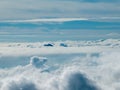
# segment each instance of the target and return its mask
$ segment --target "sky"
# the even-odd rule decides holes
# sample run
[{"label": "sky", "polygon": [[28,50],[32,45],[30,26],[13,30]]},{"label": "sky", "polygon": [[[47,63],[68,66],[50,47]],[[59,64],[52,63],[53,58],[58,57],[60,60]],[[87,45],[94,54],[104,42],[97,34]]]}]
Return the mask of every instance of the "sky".
[{"label": "sky", "polygon": [[0,42],[11,42],[11,41],[15,42],[19,41],[22,42],[28,41],[32,42],[41,41],[46,41],[50,40],[54,41],[61,40],[93,40],[97,39],[120,38],[120,0],[18,0],[20,1],[14,0],[0,0]]},{"label": "sky", "polygon": [[107,17],[118,17],[119,19],[120,13],[120,0],[18,0],[0,0],[0,20],[8,20],[28,19],[45,18],[71,18],[75,17],[84,18],[90,18]]},{"label": "sky", "polygon": [[[120,0],[0,0],[0,90],[33,90],[71,90],[80,89],[86,87],[85,90],[95,90],[100,87],[103,90],[120,90],[120,37]],[[89,89],[93,83],[95,83],[95,89]],[[48,63],[46,63],[45,62],[48,57]],[[54,64],[49,66],[48,64],[49,63]],[[54,46],[52,47],[46,47],[48,46]],[[30,56],[32,58],[29,60]],[[44,55],[44,59],[42,58]]]}]

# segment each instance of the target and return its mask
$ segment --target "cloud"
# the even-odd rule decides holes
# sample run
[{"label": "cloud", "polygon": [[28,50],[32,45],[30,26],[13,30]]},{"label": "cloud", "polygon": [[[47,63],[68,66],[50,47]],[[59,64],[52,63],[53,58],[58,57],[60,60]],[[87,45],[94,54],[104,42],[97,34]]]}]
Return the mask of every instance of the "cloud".
[{"label": "cloud", "polygon": [[63,22],[74,21],[87,20],[89,19],[86,18],[52,18],[48,19],[38,19],[24,20],[4,20],[0,22],[10,22],[12,23],[17,22],[15,23],[26,22],[24,23],[29,22]]},{"label": "cloud", "polygon": [[[28,55],[26,56],[37,55],[41,55],[58,54],[66,54],[75,53],[73,54],[78,53],[92,53],[105,51],[108,52],[115,51],[119,51],[120,44],[120,40],[118,39],[108,39],[106,40],[87,41],[69,41],[61,42],[63,41],[59,42],[60,41],[56,42],[43,42],[39,43],[41,42],[35,43],[11,43],[1,44],[1,46],[0,50],[1,56],[24,56]],[[43,45],[47,44],[49,43],[53,43],[53,47],[49,47]],[[63,43],[68,46],[66,47],[61,46],[61,43]],[[33,64],[35,63],[34,60],[35,59],[33,58],[31,59]],[[34,58],[36,59],[38,60],[38,63],[42,62],[41,61],[39,62],[40,59],[38,58]]]},{"label": "cloud", "polygon": [[32,58],[31,56],[30,64],[36,67],[37,68],[45,67],[45,63],[47,62],[47,58],[43,57],[33,56]]},{"label": "cloud", "polygon": [[[81,18],[92,17],[96,17],[109,16],[114,17],[119,16],[119,4],[118,0],[111,1],[111,0],[107,1],[109,0],[77,0],[76,1],[70,0],[53,0],[51,1],[47,0],[43,1],[39,0],[34,1],[32,0],[28,0],[24,1],[24,0],[19,1],[11,0],[13,1],[6,0],[8,1],[0,1],[0,14],[1,12],[0,19],[3,20],[9,20],[14,19],[12,20],[19,19],[27,19],[44,18],[52,18],[57,17],[61,18],[70,17],[70,18],[77,17]],[[93,3],[96,2],[98,3]],[[110,3],[111,2],[113,3]],[[72,6],[74,7],[71,7]],[[88,7],[85,7],[86,6]],[[97,14],[98,13],[100,14]]]},{"label": "cloud", "polygon": [[[103,3],[107,2],[110,3],[111,2],[115,3],[116,2],[120,2],[119,0],[70,0],[68,1],[72,1],[85,2],[92,2],[90,3],[99,2],[105,2]],[[66,0],[66,1],[67,1],[68,0]]]},{"label": "cloud", "polygon": [[[46,23],[61,22],[59,23],[66,22],[79,21],[116,21],[120,19],[120,17],[96,17],[98,18],[94,17],[92,18],[47,18],[33,19],[25,19],[21,20],[23,19],[19,20],[20,19],[16,20],[1,20],[0,22],[1,24],[4,23],[35,23],[40,22],[38,23],[42,22],[41,23],[47,22]],[[5,25],[3,25],[3,26],[4,26]],[[2,32],[1,31],[1,33],[2,33]],[[2,26],[2,25],[1,25],[1,26]]]},{"label": "cloud", "polygon": [[3,86],[1,90],[38,90],[33,82],[30,81],[25,79],[23,79],[16,81],[17,80],[13,80],[9,82],[7,82],[7,84]]},{"label": "cloud", "polygon": [[75,72],[70,74],[66,73],[69,74],[64,77],[66,78],[67,76],[67,81],[66,79],[67,83],[67,88],[66,86],[65,90],[98,90],[96,86],[91,82],[93,81],[91,81],[84,76],[86,75],[82,75],[82,74],[78,72]]},{"label": "cloud", "polygon": [[[44,70],[40,67],[39,68],[34,67],[34,65],[37,66],[39,65],[41,66],[41,63],[44,62],[45,59],[42,58],[37,56],[33,56],[32,58],[31,56],[30,64],[29,64],[25,66],[19,66],[9,69],[0,69],[0,84],[1,82],[0,89],[3,90],[50,90],[48,89],[55,90],[78,90],[75,88],[82,89],[80,88],[85,88],[91,90],[97,90],[97,86],[95,86],[93,82],[89,79],[87,79],[85,75],[81,74],[80,71],[71,71],[65,68],[64,69],[60,69],[61,71],[62,72],[57,71],[53,71],[48,73],[49,72],[39,72]],[[58,87],[54,86],[57,85],[58,85]],[[39,60],[40,62],[39,64],[38,62]],[[37,60],[37,64],[36,63]],[[32,63],[34,62],[34,64]],[[57,80],[56,78],[57,76]],[[31,61],[32,59],[32,62]],[[31,65],[32,64],[32,67]],[[75,83],[72,83],[73,82]]]},{"label": "cloud", "polygon": [[120,34],[118,33],[110,33],[106,35],[109,36],[117,36],[115,37],[120,36]]},{"label": "cloud", "polygon": [[[43,69],[41,68],[35,68],[32,64],[32,66],[29,64],[25,66],[17,66],[13,68],[1,69],[0,70],[0,90],[20,90],[21,88],[24,90],[28,90],[26,89],[33,90],[76,90],[82,89],[91,90],[99,90],[100,87],[100,90],[116,90],[120,88],[120,82],[119,84],[120,78],[120,71],[119,73],[120,68],[119,64],[120,60],[120,52],[113,51],[115,52],[106,52],[98,53],[98,56],[92,54],[94,53],[88,54],[87,54],[81,57],[80,55],[73,57],[75,58],[69,59],[68,58],[69,63],[65,63],[60,65],[59,66],[57,69],[50,72],[39,72]],[[59,60],[57,56],[55,55],[56,60]],[[38,56],[34,56],[32,57],[37,57],[37,61],[39,61],[38,58]],[[101,73],[102,71],[102,75]]]}]

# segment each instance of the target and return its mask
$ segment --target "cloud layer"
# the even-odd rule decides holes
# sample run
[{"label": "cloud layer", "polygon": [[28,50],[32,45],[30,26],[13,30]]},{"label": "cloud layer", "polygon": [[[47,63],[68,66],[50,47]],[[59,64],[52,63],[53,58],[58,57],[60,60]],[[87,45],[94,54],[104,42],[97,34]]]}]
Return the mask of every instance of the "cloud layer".
[{"label": "cloud layer", "polygon": [[17,19],[29,19],[44,18],[59,17],[63,18],[64,17],[83,17],[81,18],[90,17],[104,17],[102,16],[110,17],[108,16],[115,17],[119,17],[120,13],[119,12],[119,0],[86,0],[53,0],[50,1],[48,0],[43,1],[41,0],[32,1],[34,0],[29,0],[23,1],[25,0],[17,1],[13,0],[11,1],[7,0],[5,1],[0,1],[0,12],[1,14],[0,19],[6,20]]},{"label": "cloud layer", "polygon": [[[61,47],[61,42],[54,42],[32,43],[11,43],[7,44],[3,43],[1,46],[0,51],[0,61],[4,66],[4,68],[0,67],[0,90],[31,90],[77,90],[81,89],[90,90],[119,90],[120,88],[120,64],[119,66],[120,60],[120,40],[116,39],[107,39],[109,40],[89,41],[70,41],[62,42],[62,46]],[[54,45],[52,46],[45,46],[43,45],[47,43]],[[28,58],[31,57],[28,63],[25,62],[26,58]],[[8,67],[9,64],[15,64],[12,66]],[[8,58],[8,61],[5,60],[5,58]],[[17,59],[13,60],[13,58],[14,57]],[[24,62],[21,65],[20,62]],[[47,58],[51,56],[51,58]]]},{"label": "cloud layer", "polygon": [[6,43],[0,44],[1,48],[0,47],[0,52],[1,56],[24,56],[28,55],[26,56],[36,55],[40,55],[57,54],[68,54],[73,53],[71,54],[78,53],[97,53],[105,51],[107,52],[116,51],[120,51],[119,49],[120,45],[120,40],[118,39],[106,39],[108,40],[101,39],[103,40],[89,41],[65,41],[61,42],[63,41],[53,42],[46,42],[30,43]]},{"label": "cloud layer", "polygon": [[[119,57],[120,52],[105,52],[103,53],[99,53],[99,55],[97,56],[93,56],[91,52],[91,54],[88,54],[83,57],[78,56],[73,58],[70,61],[69,59],[69,63],[66,63],[58,65],[58,68],[54,70],[50,70],[50,72],[47,71],[43,68],[39,67],[35,67],[33,66],[37,64],[31,64],[31,60],[30,63],[28,65],[24,66],[17,66],[13,68],[4,69],[0,69],[0,89],[3,90],[29,90],[50,90],[48,89],[55,90],[77,90],[81,89],[90,90],[119,90],[120,88],[120,83],[119,85],[120,79],[120,75],[119,70],[120,68],[119,63],[120,55]],[[42,59],[41,57],[35,56],[33,56],[32,59],[36,60],[35,58],[37,57],[37,61],[39,61],[38,57],[39,58],[41,58],[40,62]],[[58,57],[56,57],[56,60],[58,60]],[[54,67],[54,66],[55,65],[51,66]],[[43,71],[44,69],[44,73]]]}]

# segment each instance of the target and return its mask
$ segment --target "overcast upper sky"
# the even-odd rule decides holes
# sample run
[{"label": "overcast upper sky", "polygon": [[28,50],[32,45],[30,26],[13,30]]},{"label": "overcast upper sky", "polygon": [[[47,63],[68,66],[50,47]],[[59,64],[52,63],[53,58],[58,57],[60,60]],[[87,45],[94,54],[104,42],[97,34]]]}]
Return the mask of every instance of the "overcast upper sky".
[{"label": "overcast upper sky", "polygon": [[68,18],[78,17],[83,18],[89,17],[93,18],[100,17],[119,17],[120,15],[120,0],[0,0],[0,20],[20,19],[28,19],[45,18],[52,18],[56,17],[63,18],[63,17]]}]

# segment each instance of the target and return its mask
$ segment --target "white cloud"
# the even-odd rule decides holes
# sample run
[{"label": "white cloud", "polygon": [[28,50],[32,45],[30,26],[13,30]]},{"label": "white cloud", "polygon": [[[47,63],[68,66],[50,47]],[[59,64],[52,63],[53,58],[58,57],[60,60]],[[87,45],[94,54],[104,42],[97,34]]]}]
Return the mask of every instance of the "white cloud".
[{"label": "white cloud", "polygon": [[74,21],[87,20],[89,19],[86,18],[53,18],[49,19],[38,19],[24,20],[4,20],[0,22],[12,22],[10,23],[15,22],[17,22],[15,23],[20,22],[61,22]]},{"label": "white cloud", "polygon": [[111,33],[107,34],[107,36],[120,36],[120,34],[118,33]]},{"label": "white cloud", "polygon": [[[68,47],[55,46],[55,47],[44,47],[37,48],[25,47],[25,45],[30,45],[27,43],[11,43],[3,44],[0,49],[0,53],[6,57],[8,57],[8,55],[13,56],[23,56],[28,57],[29,55],[33,55],[30,59],[28,64],[23,66],[17,66],[9,68],[0,68],[0,90],[14,90],[18,89],[19,90],[21,89],[26,90],[30,89],[37,90],[76,90],[76,88],[82,89],[83,87],[90,90],[115,90],[120,89],[120,74],[119,69],[120,71],[120,64],[119,66],[120,60],[120,48],[113,45],[114,44],[120,45],[120,40],[114,39],[107,39],[109,40],[89,41],[83,41],[79,42],[67,41],[65,42],[68,46]],[[61,54],[65,54],[69,62],[66,63],[66,60],[62,60],[65,61],[62,63],[58,61],[60,57],[56,56],[56,54],[60,55]],[[47,54],[54,54],[54,58],[56,58],[55,62],[53,62],[45,57],[43,57],[38,57],[43,55],[44,53],[44,56],[47,56]],[[40,43],[31,43],[31,45],[35,46],[41,45]],[[54,63],[51,66],[47,65],[47,61]],[[8,47],[8,45],[17,45],[17,47],[14,46]],[[81,53],[85,53],[85,55],[81,56],[80,55]],[[54,42],[54,43],[59,45],[59,42]],[[74,45],[84,45],[79,47]],[[96,51],[98,55],[93,55]],[[74,56],[73,53],[78,53],[78,54]],[[9,58],[11,63],[12,62],[12,58]],[[17,57],[16,62],[20,61]],[[112,44],[113,46],[112,47],[107,44]],[[55,68],[57,65],[57,68],[51,70],[51,68]],[[74,57],[70,58],[69,57],[69,56],[73,56]],[[45,41],[44,43],[42,43],[44,46]],[[72,47],[69,46],[70,45],[72,45]]]},{"label": "white cloud", "polygon": [[[32,66],[29,64],[25,66],[18,66],[10,69],[0,69],[0,89],[3,90],[14,90],[22,88],[24,90],[30,89],[41,90],[76,90],[75,87],[80,88],[80,89],[84,87],[90,90],[99,90],[99,88],[102,90],[113,90],[120,89],[120,82],[119,84],[120,79],[120,75],[119,71],[120,67],[119,65],[120,59],[120,55],[119,57],[120,52],[109,52],[105,53],[99,53],[99,56],[92,56],[92,53],[87,55],[83,57],[78,56],[71,60],[69,60],[69,63],[65,63],[59,66],[59,68],[50,72],[41,72],[42,70],[42,68],[36,68]],[[56,61],[58,58],[59,57],[56,57]]]},{"label": "white cloud", "polygon": [[[61,42],[63,41],[59,42],[43,42],[39,43],[41,42],[35,43],[6,43],[0,44],[1,48],[0,47],[0,52],[2,56],[24,56],[39,55],[56,54],[62,54],[79,53],[94,53],[106,51],[107,52],[116,51],[120,51],[119,49],[120,45],[120,40],[116,39],[109,39],[105,40],[91,41],[71,41]],[[47,44],[52,44],[52,46],[44,46]],[[67,45],[65,46],[61,45],[61,43]]]}]

